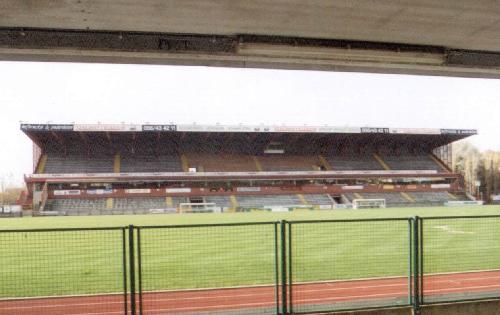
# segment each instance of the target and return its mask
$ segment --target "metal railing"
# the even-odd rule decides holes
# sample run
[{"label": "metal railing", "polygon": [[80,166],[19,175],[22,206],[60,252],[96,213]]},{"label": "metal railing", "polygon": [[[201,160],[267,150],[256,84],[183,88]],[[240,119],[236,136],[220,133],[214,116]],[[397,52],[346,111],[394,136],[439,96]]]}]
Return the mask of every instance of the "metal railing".
[{"label": "metal railing", "polygon": [[287,222],[288,276],[289,291],[288,298],[288,311],[295,314],[393,306],[410,306],[412,297],[410,286],[412,277],[411,246],[411,230],[413,219],[397,219],[334,220],[326,221],[297,221]]},{"label": "metal railing", "polygon": [[412,307],[417,314],[421,306],[435,303],[500,298],[500,216],[465,216],[461,217],[444,217],[262,222],[243,223],[91,228],[0,230],[0,314],[83,314],[87,313],[140,314],[294,314],[394,307]]},{"label": "metal railing", "polygon": [[138,310],[138,314],[205,314],[209,313],[224,314],[279,314],[279,268],[278,245],[279,227],[277,222],[263,222],[261,223],[246,223],[199,225],[156,226],[136,227],[137,252],[140,264],[138,269],[139,291],[140,296]]},{"label": "metal railing", "polygon": [[129,312],[127,285],[128,268],[126,262],[126,228],[83,228],[6,230],[0,231],[0,314],[62,314],[78,312],[91,313],[97,310],[102,313],[112,312],[125,313]]}]

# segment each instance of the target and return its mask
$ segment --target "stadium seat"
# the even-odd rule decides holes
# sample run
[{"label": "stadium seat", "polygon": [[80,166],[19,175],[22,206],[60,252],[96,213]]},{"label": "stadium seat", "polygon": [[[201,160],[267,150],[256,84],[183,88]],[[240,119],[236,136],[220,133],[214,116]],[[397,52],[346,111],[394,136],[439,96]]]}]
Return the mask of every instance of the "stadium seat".
[{"label": "stadium seat", "polygon": [[307,171],[318,170],[321,162],[318,156],[312,155],[283,155],[265,155],[257,157],[259,161],[263,171]]},{"label": "stadium seat", "polygon": [[404,154],[400,155],[381,155],[385,163],[389,166],[391,170],[430,170],[443,171],[443,168],[433,160],[426,154]]}]

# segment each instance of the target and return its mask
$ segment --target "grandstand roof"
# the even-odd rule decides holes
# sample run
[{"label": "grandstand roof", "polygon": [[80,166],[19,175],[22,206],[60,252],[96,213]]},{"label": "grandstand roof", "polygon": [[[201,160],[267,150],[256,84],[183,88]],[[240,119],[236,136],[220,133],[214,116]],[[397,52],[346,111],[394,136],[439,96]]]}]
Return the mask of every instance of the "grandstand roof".
[{"label": "grandstand roof", "polygon": [[109,141],[129,136],[134,139],[140,136],[169,134],[170,137],[177,136],[187,140],[186,136],[192,136],[196,137],[202,134],[207,137],[227,136],[228,134],[249,135],[253,140],[257,136],[273,140],[278,139],[283,141],[292,140],[296,141],[304,136],[309,140],[333,140],[337,139],[342,140],[348,138],[350,142],[361,144],[377,141],[385,141],[417,143],[431,147],[438,147],[477,134],[477,130],[473,129],[421,128],[358,127],[311,126],[265,125],[225,125],[217,124],[213,125],[195,124],[72,124],[40,124],[22,123],[20,129],[26,134],[39,146],[43,148],[48,143],[87,142],[94,136],[103,138]]}]

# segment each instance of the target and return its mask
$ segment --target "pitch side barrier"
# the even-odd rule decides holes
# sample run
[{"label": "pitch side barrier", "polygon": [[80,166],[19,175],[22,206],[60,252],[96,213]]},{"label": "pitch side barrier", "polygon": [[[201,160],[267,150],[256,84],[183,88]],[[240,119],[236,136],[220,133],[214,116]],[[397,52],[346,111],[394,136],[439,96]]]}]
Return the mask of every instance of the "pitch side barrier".
[{"label": "pitch side barrier", "polygon": [[412,308],[418,315],[421,306],[435,303],[500,299],[500,216],[427,217],[257,222],[211,224],[85,228],[32,229],[0,230],[0,314],[81,314],[98,313],[121,314],[299,314],[398,307]]}]

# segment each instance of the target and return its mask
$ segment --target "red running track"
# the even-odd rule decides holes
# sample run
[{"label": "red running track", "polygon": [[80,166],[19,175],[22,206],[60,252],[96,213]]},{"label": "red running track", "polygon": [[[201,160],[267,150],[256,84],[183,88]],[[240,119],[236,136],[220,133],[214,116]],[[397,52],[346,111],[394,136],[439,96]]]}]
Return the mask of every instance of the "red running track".
[{"label": "red running track", "polygon": [[[271,310],[276,307],[275,302],[275,286],[270,286],[257,287],[197,290],[175,291],[148,293],[143,294],[143,308],[144,314],[169,314],[196,313],[203,314],[209,312],[266,309]],[[297,308],[302,306],[353,302],[368,302],[404,300],[408,297],[408,277],[388,278],[297,284],[293,285],[292,296],[293,303]],[[81,296],[6,300],[0,301],[0,315],[85,315],[108,314],[124,314],[124,295],[101,295],[99,296]],[[424,277],[424,293],[426,297],[449,294],[482,293],[500,291],[500,271],[483,271],[477,272],[432,275]]]}]

